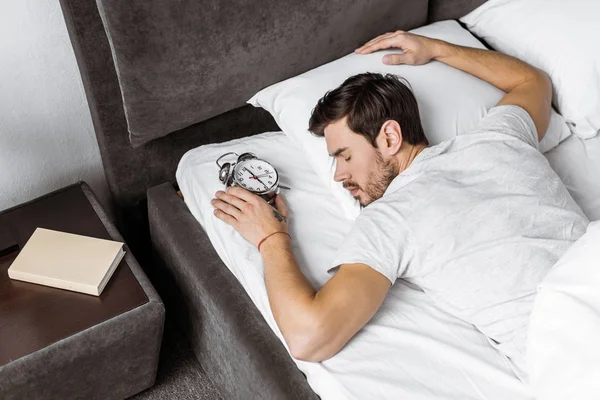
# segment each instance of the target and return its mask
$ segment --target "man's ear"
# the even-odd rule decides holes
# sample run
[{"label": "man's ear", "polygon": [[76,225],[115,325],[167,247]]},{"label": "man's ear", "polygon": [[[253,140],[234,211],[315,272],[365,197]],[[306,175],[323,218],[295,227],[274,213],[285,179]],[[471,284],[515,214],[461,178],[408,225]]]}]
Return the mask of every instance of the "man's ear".
[{"label": "man's ear", "polygon": [[377,143],[378,141],[378,147],[382,153],[386,155],[391,156],[395,155],[400,149],[402,145],[403,139],[401,128],[398,122],[394,120],[386,120],[382,126],[379,133]]}]

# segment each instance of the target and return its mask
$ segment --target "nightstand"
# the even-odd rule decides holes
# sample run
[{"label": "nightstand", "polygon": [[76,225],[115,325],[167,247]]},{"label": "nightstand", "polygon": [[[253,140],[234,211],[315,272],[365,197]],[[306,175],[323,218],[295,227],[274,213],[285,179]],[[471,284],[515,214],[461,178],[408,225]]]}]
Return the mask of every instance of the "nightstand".
[{"label": "nightstand", "polygon": [[126,254],[99,297],[13,280],[8,277],[7,269],[37,227],[41,227],[100,238],[124,241],[107,216],[93,192],[85,182],[80,182],[0,213],[0,399],[123,399],[152,386],[155,380],[164,325],[165,310],[161,300],[132,254],[125,244]]}]

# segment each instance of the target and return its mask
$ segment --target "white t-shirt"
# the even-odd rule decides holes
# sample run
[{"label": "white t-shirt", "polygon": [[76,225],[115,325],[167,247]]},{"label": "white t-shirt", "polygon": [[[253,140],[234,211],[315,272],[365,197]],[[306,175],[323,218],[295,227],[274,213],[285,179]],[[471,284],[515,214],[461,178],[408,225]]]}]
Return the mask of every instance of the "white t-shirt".
[{"label": "white t-shirt", "polygon": [[510,359],[517,375],[526,380],[525,350],[527,326],[538,284],[573,242],[583,235],[589,222],[545,158],[537,149],[538,142],[535,125],[527,112],[519,106],[505,105],[492,108],[475,130],[423,150],[406,169],[393,180],[382,197],[362,210],[351,231],[341,246],[329,272],[333,273],[341,264],[364,263],[387,277],[392,284],[400,277],[417,284],[444,310],[474,325],[490,339],[492,344]]}]

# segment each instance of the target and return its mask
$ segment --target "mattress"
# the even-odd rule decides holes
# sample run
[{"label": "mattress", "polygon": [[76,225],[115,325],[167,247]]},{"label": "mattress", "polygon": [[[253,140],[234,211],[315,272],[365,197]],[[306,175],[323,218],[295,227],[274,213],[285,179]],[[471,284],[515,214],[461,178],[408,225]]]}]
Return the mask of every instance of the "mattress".
[{"label": "mattress", "polygon": [[[293,359],[315,392],[323,399],[451,399],[532,399],[529,388],[514,375],[506,359],[490,345],[485,337],[472,326],[440,310],[416,287],[400,280],[391,288],[381,307],[370,322],[352,338],[342,350],[330,359],[317,364]],[[284,194],[290,213],[290,231],[294,253],[303,272],[315,289],[321,288],[331,276],[326,272],[338,246],[353,224],[337,206],[334,198],[306,161],[301,153],[282,132],[270,132],[225,143],[205,145],[187,152],[182,158],[177,170],[176,177],[188,208],[202,226],[219,256],[242,285],[273,331],[287,348],[270,309],[264,279],[262,262],[258,251],[229,226],[214,217],[210,201],[217,190],[222,189],[215,160],[224,153],[234,151],[239,154],[250,151],[272,163],[279,172],[282,184],[292,188]]]}]

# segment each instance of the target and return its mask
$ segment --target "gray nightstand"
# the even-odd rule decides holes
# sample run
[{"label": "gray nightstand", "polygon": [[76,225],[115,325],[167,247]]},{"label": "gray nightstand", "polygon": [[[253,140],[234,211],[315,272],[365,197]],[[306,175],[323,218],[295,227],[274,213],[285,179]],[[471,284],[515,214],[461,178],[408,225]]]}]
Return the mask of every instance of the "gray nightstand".
[{"label": "gray nightstand", "polygon": [[152,386],[155,380],[164,325],[165,310],[161,300],[128,248],[126,255],[99,297],[12,280],[8,278],[7,269],[37,226],[101,238],[123,241],[122,237],[108,218],[93,192],[84,181],[70,186],[0,213],[0,399],[123,399]]}]

